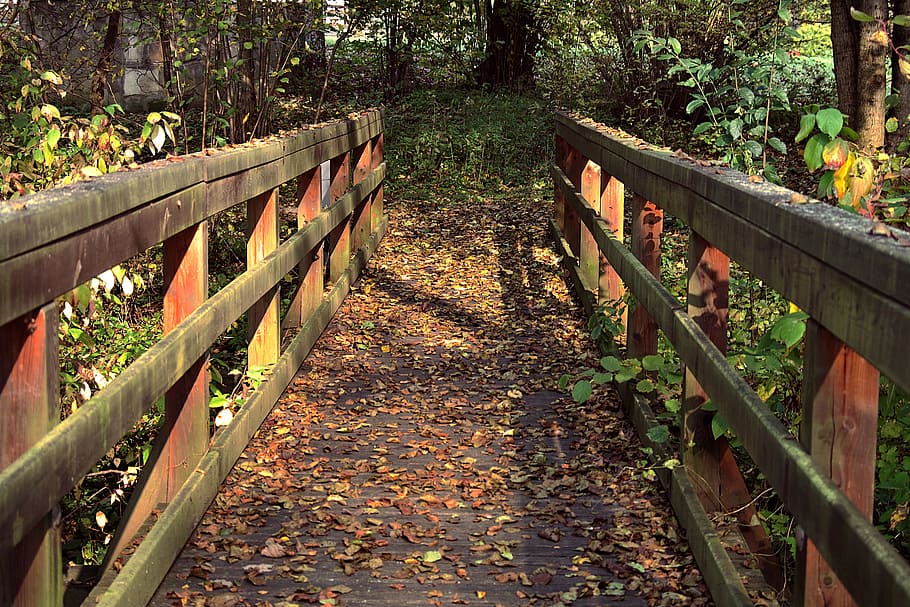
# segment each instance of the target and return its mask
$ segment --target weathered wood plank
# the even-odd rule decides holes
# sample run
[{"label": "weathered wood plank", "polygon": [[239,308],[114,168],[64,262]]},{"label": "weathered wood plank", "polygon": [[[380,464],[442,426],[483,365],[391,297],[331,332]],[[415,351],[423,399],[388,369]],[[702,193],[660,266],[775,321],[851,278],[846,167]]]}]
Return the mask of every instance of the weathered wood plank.
[{"label": "weathered wood plank", "polygon": [[[368,237],[371,231],[371,206],[372,196],[368,196],[362,203],[356,206],[353,212],[351,224],[351,250],[359,250]],[[359,183],[368,175],[371,170],[372,155],[371,142],[367,141],[352,152],[354,164],[352,179],[353,184]]]},{"label": "weathered wood plank", "polygon": [[[601,173],[601,205],[599,209],[595,207],[595,211],[599,213],[618,239],[623,241],[624,231],[625,203],[625,188],[623,182],[611,175]],[[601,255],[601,262],[598,299],[600,304],[619,301],[623,298],[625,290],[621,280],[609,263],[605,256]],[[622,318],[622,323],[627,324],[627,315],[624,311]]]},{"label": "weathered wood plank", "polygon": [[72,185],[41,192],[19,199],[0,208],[0,260],[5,260],[107,221],[123,213],[145,206],[148,202],[171,196],[203,181],[202,158],[191,158],[178,163],[152,163],[139,170],[114,173]]},{"label": "weathered wood plank", "polygon": [[[701,408],[709,398],[690,369],[685,368],[682,402],[683,424],[683,458],[706,512],[734,512],[741,532],[769,583],[776,588],[783,588],[783,576],[772,557],[771,541],[760,522],[756,508],[726,437],[714,437],[712,426],[715,413]],[[729,258],[693,230],[690,234],[688,266],[689,276],[687,302],[688,314],[721,353],[726,354],[727,324],[729,297]]]},{"label": "weathered wood plank", "polygon": [[271,370],[269,376],[253,394],[228,427],[217,435],[211,449],[167,509],[162,514],[136,552],[97,603],[99,607],[145,607],[218,491],[220,484],[228,474],[252,436],[259,427],[294,376],[305,358],[349,291],[385,233],[388,224],[385,220],[354,258],[344,276],[340,278]]},{"label": "weathered wood plank", "polygon": [[[336,281],[344,272],[348,266],[351,250],[351,216],[345,221],[339,224],[330,234],[328,242],[328,268],[327,279],[331,282]],[[347,152],[330,160],[329,202],[333,202],[351,186],[351,155]]]},{"label": "weathered wood plank", "polygon": [[[705,337],[696,324],[681,310],[682,306],[641,264],[628,249],[612,237],[604,222],[589,208],[579,214],[627,286],[646,308],[722,413],[757,465],[828,561],[857,601],[862,605],[897,606],[910,604],[910,566],[823,473],[742,378],[727,363],[724,356]],[[584,203],[568,186],[564,191],[568,202],[582,210]]]},{"label": "weathered wood plank", "polygon": [[0,528],[13,530],[8,534],[0,534],[0,550],[5,550],[21,541],[24,530],[34,525],[132,426],[148,407],[201,357],[216,338],[222,333],[267,290],[276,284],[326,237],[331,230],[348,218],[354,205],[368,195],[385,176],[385,163],[303,229],[289,238],[260,264],[250,269],[204,303],[173,331],[156,344],[104,389],[54,429],[29,451],[0,473]]},{"label": "weathered wood plank", "polygon": [[[5,469],[36,443],[41,440],[59,419],[58,390],[58,311],[56,305],[52,303],[0,327],[0,410],[0,470]],[[0,605],[12,607],[55,607],[63,604],[61,551],[59,527],[54,522],[55,514],[48,509],[41,512],[46,513],[18,530],[21,540],[16,547],[6,546],[0,550]],[[27,493],[18,497],[27,499]]]},{"label": "weathered wood plank", "polygon": [[[878,419],[879,372],[810,318],[805,336],[803,406],[800,440],[822,471],[826,473],[867,519],[872,521],[874,497]],[[851,598],[810,540],[798,547],[797,589],[796,595],[804,607],[854,607],[858,604]]]},{"label": "weathered wood plank", "polygon": [[[374,192],[371,203],[371,220],[370,218],[371,232],[375,231],[381,222],[384,215],[384,210],[383,206],[384,200],[384,188],[383,183],[379,183]],[[383,164],[384,152],[384,135],[380,133],[371,140],[371,169],[374,170]]]},{"label": "weathered wood plank", "polygon": [[[299,281],[282,325],[283,329],[302,325],[321,300],[323,291],[323,247],[319,246],[302,260],[298,267]],[[299,177],[297,183],[297,220],[298,230],[302,229],[319,215],[321,203],[321,171],[319,167],[314,167]]]},{"label": "weathered wood plank", "polygon": [[[209,441],[208,410],[208,379],[206,356],[201,356],[165,395],[165,422],[157,436],[154,446],[108,549],[103,568],[109,568],[159,504],[169,502],[206,450]],[[208,223],[202,222],[196,226],[186,229],[164,242],[164,271],[165,287],[163,311],[164,333],[170,332],[204,302],[208,294]]]},{"label": "weathered wood plank", "polygon": [[[106,221],[207,181],[219,181],[224,177],[268,164],[276,166],[269,169],[279,180],[265,184],[267,189],[289,180],[319,163],[317,150],[321,147],[341,151],[375,137],[382,131],[383,113],[374,109],[353,120],[347,120],[308,130],[275,141],[259,142],[230,150],[216,152],[212,155],[199,154],[149,163],[140,169],[109,174],[102,177],[24,197],[0,209],[0,261],[6,260]],[[288,154],[288,160],[281,159],[281,154]],[[256,192],[242,199],[248,199],[261,192]],[[287,164],[289,175],[282,166]]]},{"label": "weathered wood plank", "polygon": [[[0,263],[0,325],[70,290],[115,265],[157,244],[205,218],[204,185],[198,184],[136,210],[90,227],[86,231],[75,233],[7,260]],[[40,273],[34,268],[44,268]]]},{"label": "weathered wood plank", "polygon": [[[636,193],[633,197],[631,232],[631,250],[644,266],[656,279],[660,281],[661,237],[663,226],[663,210]],[[658,339],[657,326],[643,306],[635,305],[630,314],[627,336],[627,351],[630,357],[641,357],[657,353]]]},{"label": "weathered wood plank", "polygon": [[[600,262],[601,254],[593,237],[587,229],[581,228],[578,259],[580,280],[587,290],[597,293],[600,277]],[[601,168],[595,163],[588,161],[582,170],[580,177],[580,186],[579,191],[581,195],[596,212],[601,212]]]},{"label": "weathered wood plank", "polygon": [[[280,356],[280,332],[279,289],[277,285],[266,291],[258,301],[248,310],[248,364],[249,368],[273,364]],[[258,196],[247,203],[247,267],[251,268],[260,263],[278,247],[279,214],[278,207],[278,190],[275,188]]]},{"label": "weathered wood plank", "polygon": [[[557,134],[573,137],[573,145],[623,181],[636,184],[636,191],[679,217],[755,274],[796,303],[902,387],[910,391],[910,367],[902,363],[904,345],[898,336],[910,333],[910,291],[902,287],[910,282],[910,249],[894,240],[869,234],[869,221],[825,205],[789,205],[792,192],[766,184],[755,184],[733,170],[700,166],[666,152],[659,152],[631,137],[624,140],[600,131],[590,124],[580,125],[565,116],[557,116]],[[882,314],[853,314],[850,310],[877,309]],[[875,326],[892,326],[891,332],[876,331]],[[868,267],[876,267],[876,272],[868,273]]]}]

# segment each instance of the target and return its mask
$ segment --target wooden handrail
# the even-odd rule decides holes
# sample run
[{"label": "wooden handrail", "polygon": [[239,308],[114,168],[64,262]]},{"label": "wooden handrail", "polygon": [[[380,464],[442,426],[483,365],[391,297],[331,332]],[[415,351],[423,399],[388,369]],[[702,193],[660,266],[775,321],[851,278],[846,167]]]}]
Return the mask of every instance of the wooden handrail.
[{"label": "wooden handrail", "polygon": [[[910,605],[910,567],[868,520],[874,469],[878,368],[904,389],[910,388],[910,371],[903,342],[910,333],[910,291],[902,287],[910,276],[910,250],[902,242],[869,234],[869,221],[823,204],[791,204],[801,199],[788,190],[762,182],[757,184],[731,169],[697,163],[586,121],[560,113],[557,117],[557,164],[552,167],[559,219],[577,221],[577,226],[554,226],[574,275],[584,271],[585,234],[597,243],[597,248],[647,314],[635,322],[654,322],[675,348],[685,366],[717,406],[754,461],[858,605]],[[776,289],[811,316],[804,383],[805,415],[828,426],[802,430],[801,446],[735,370],[693,317],[693,305],[718,296],[718,312],[725,314],[726,304],[723,293],[704,292],[696,279],[698,271],[715,271],[697,247],[690,255],[689,306],[672,295],[654,275],[654,258],[647,259],[648,267],[616,237],[615,230],[582,194],[582,183],[573,177],[585,163],[595,163],[603,173],[622,182],[639,197],[638,214],[663,209],[689,225],[695,238],[715,247]],[[703,457],[721,453],[717,445],[696,432],[683,443],[685,466],[703,482],[713,473],[724,483],[733,482],[719,458],[706,464],[693,457],[693,451]],[[837,593],[836,581],[819,590],[825,565],[809,549],[802,559],[811,562],[813,580],[802,580],[801,604],[815,605]],[[635,345],[637,356],[655,352],[652,339],[647,346]],[[591,308],[601,299],[590,290],[582,298]],[[645,248],[633,231],[632,249],[641,255]],[[686,413],[699,412],[700,400],[683,406]],[[836,468],[838,486],[831,480],[832,466]],[[717,510],[733,509],[721,500]],[[693,421],[687,418],[685,424],[691,432]],[[816,438],[827,431],[827,440]]]},{"label": "wooden handrail", "polygon": [[[59,566],[59,545],[40,539],[52,531],[51,514],[56,504],[94,464],[130,430],[151,404],[167,392],[166,425],[110,549],[117,554],[160,503],[173,503],[161,514],[148,536],[169,538],[167,558],[154,542],[136,552],[142,562],[156,565],[116,579],[117,588],[129,590],[112,602],[102,591],[114,581],[111,576],[95,594],[108,604],[139,604],[151,592],[180,548],[245,444],[282,393],[385,232],[388,220],[382,215],[381,186],[386,171],[382,156],[383,112],[374,109],[354,118],[228,151],[182,157],[22,199],[0,209],[0,337],[23,335],[0,368],[0,429],[5,436],[34,426],[27,441],[0,447],[0,579],[0,604],[59,605],[61,596]],[[104,270],[163,241],[166,273],[170,286],[165,297],[166,335],[61,424],[48,428],[48,417],[21,416],[38,383],[56,386],[56,306],[45,304]],[[250,365],[269,365],[268,376],[210,448],[207,400],[207,350],[238,317],[250,311]],[[250,228],[248,269],[207,300],[206,221],[221,211],[247,201]],[[279,245],[277,198],[279,185],[297,180],[298,230]],[[284,327],[302,327],[294,339],[280,353],[277,287],[295,267],[301,271]],[[331,186],[332,204],[321,209],[320,165],[348,166],[352,152],[357,154],[356,184],[347,172],[338,173]],[[333,289],[323,292],[321,251],[325,242],[351,241],[352,218],[357,218],[356,249],[334,247],[330,270]],[[12,567],[23,559],[37,559],[34,548],[37,536],[56,557],[38,567]],[[25,374],[13,363],[25,355],[48,362]],[[198,473],[210,471],[201,494]],[[56,418],[56,395],[49,404]]]}]

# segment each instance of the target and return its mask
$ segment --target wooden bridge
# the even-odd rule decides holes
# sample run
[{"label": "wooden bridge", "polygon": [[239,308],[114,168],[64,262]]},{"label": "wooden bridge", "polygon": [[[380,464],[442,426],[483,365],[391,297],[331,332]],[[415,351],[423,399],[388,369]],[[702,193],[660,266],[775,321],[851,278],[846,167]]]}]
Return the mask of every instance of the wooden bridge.
[{"label": "wooden bridge", "polygon": [[[105,574],[83,601],[84,605],[298,605],[302,604],[703,605],[702,579],[716,605],[772,605],[779,578],[749,494],[726,440],[713,438],[709,396],[800,526],[796,604],[898,606],[910,605],[910,567],[868,521],[872,508],[879,372],[910,391],[905,341],[910,329],[910,251],[903,237],[870,233],[869,222],[732,172],[688,160],[574,117],[557,115],[553,239],[585,311],[627,293],[637,302],[628,318],[627,354],[655,354],[659,329],[685,364],[683,466],[662,466],[671,456],[647,437],[655,416],[644,398],[620,384],[624,406],[607,398],[580,407],[553,390],[556,377],[599,359],[583,341],[584,322],[563,292],[545,231],[545,204],[487,209],[433,200],[413,210],[391,208],[393,230],[367,268],[390,223],[383,206],[383,115],[374,111],[251,146],[175,159],[16,201],[0,212],[0,605],[58,606],[75,595],[63,585],[57,504],[164,394],[166,422],[112,542]],[[57,298],[105,270],[158,244],[163,244],[165,337],[59,424]],[[801,437],[791,436],[724,356],[731,258],[808,312]],[[243,314],[250,325],[248,365],[268,371],[229,424],[211,434],[207,358],[211,346]],[[212,296],[208,284],[208,221],[237,204],[247,204],[247,270]],[[679,301],[659,281],[663,210],[690,227],[688,302]],[[648,447],[683,532],[642,473],[634,428]],[[295,229],[281,241],[279,188],[297,213]],[[474,233],[451,232],[453,215],[477,226]],[[692,555],[676,552],[680,533],[685,533]],[[281,306],[280,286],[294,287]]]}]

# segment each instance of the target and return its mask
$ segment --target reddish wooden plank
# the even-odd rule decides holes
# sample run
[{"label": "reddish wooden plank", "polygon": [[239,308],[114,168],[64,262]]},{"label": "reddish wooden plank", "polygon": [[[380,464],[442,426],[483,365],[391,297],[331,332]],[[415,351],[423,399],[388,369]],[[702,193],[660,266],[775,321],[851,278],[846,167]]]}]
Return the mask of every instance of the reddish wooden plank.
[{"label": "reddish wooden plank", "polygon": [[[804,360],[803,411],[800,440],[823,472],[827,473],[861,513],[871,520],[873,507],[878,419],[879,371],[811,318],[807,325]],[[855,607],[856,604],[810,540],[799,552],[797,589],[804,607]]]},{"label": "reddish wooden plank", "polygon": [[[293,297],[283,324],[283,328],[300,326],[304,323],[312,311],[317,308],[322,298],[323,286],[323,247],[321,243],[298,267],[299,283]],[[299,230],[319,215],[322,194],[321,189],[321,170],[318,166],[299,176],[297,183],[297,223]]]},{"label": "reddish wooden plank", "polygon": [[[565,225],[564,234],[565,238],[568,243],[573,254],[577,257],[580,253],[581,223],[573,206],[567,205],[565,213]],[[574,186],[576,191],[580,191],[582,172],[588,160],[573,148],[569,147],[566,154],[565,169],[565,173]]]},{"label": "reddish wooden plank", "polygon": [[[683,392],[683,431],[684,459],[700,498],[707,512],[735,512],[741,533],[755,556],[768,583],[777,588],[783,585],[782,575],[774,559],[770,541],[759,520],[756,510],[726,437],[713,438],[712,421],[715,413],[701,409],[708,397],[690,370],[686,368]],[[688,313],[721,352],[726,352],[729,281],[729,257],[692,231],[689,252]]]},{"label": "reddish wooden plank", "polygon": [[[384,189],[381,183],[374,192],[371,203],[371,210],[370,233],[375,232],[381,224],[383,215]],[[371,141],[371,169],[375,169],[382,165],[384,158],[384,135],[380,134]]]},{"label": "reddish wooden plank", "polygon": [[[372,195],[367,197],[355,207],[352,219],[352,234],[351,249],[355,251],[359,250],[369,236],[371,229],[371,205]],[[355,185],[363,180],[371,171],[372,154],[371,143],[368,141],[354,150],[353,155],[355,163],[352,180]]]},{"label": "reddish wooden plank", "polygon": [[[334,284],[344,273],[348,266],[350,260],[351,244],[351,219],[350,217],[335,228],[330,235],[329,242],[328,280]],[[350,153],[331,159],[330,201],[333,202],[345,193],[350,186]]]},{"label": "reddish wooden plank", "polygon": [[[588,229],[582,225],[580,234],[579,251],[579,275],[586,290],[593,292],[596,296],[600,279],[601,254],[596,242]],[[601,169],[597,164],[589,160],[585,165],[580,176],[580,186],[579,191],[582,196],[595,211],[601,213]]]},{"label": "reddish wooden plank", "polygon": [[[202,357],[193,364],[165,395],[165,422],[157,437],[155,445],[108,550],[105,567],[110,566],[145,523],[151,513],[160,503],[169,503],[203,456],[209,442],[208,391],[209,384],[206,357]],[[165,333],[170,332],[206,300],[208,292],[208,222],[201,222],[195,226],[182,231],[163,243],[165,291],[163,305],[163,328]]]},{"label": "reddish wooden plank", "polygon": [[[7,467],[47,433],[57,422],[59,414],[58,403],[58,337],[57,324],[58,312],[55,304],[51,303],[0,327],[0,446],[0,469]],[[11,552],[0,554],[0,605],[15,607],[50,607],[62,605],[63,596],[61,555],[58,529],[53,523],[54,513],[48,513]]]},{"label": "reddish wooden plank", "polygon": [[[565,218],[566,209],[565,196],[558,184],[554,184],[556,211],[556,223],[562,233],[565,234],[566,225]],[[568,144],[563,137],[556,135],[555,140],[555,164],[565,172],[568,170],[567,165]]]},{"label": "reddish wooden plank", "polygon": [[[608,227],[619,241],[623,240],[624,229],[625,195],[624,184],[613,176],[601,174],[601,206],[599,210],[601,215]],[[605,256],[601,255],[600,267],[600,279],[598,289],[598,300],[601,304],[622,299],[625,293],[625,289],[618,274],[609,264]],[[626,317],[624,313],[622,323],[626,323]]]},{"label": "reddish wooden plank", "polygon": [[332,203],[342,196],[348,189],[351,184],[351,172],[350,168],[351,162],[350,152],[346,152],[340,156],[331,159],[330,164],[330,192],[329,201]]},{"label": "reddish wooden plank", "polygon": [[[634,194],[632,202],[631,241],[632,252],[655,278],[660,279],[661,239],[663,224],[663,210],[638,194]],[[658,337],[657,325],[642,305],[636,305],[630,315],[627,340],[627,350],[630,357],[640,357],[657,353]]]},{"label": "reddish wooden plank", "polygon": [[[249,338],[248,363],[250,367],[266,365],[276,362],[280,354],[279,290],[277,286],[266,292],[260,300],[249,309]],[[247,251],[247,267],[254,266],[278,247],[278,228],[279,224],[278,203],[278,190],[276,188],[249,201],[247,205],[248,236]]]}]

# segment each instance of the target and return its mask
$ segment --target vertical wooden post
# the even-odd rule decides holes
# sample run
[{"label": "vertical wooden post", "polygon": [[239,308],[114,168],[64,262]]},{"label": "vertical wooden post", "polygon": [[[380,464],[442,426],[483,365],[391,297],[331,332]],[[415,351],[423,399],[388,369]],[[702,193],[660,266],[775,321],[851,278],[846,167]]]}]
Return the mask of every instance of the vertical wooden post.
[{"label": "vertical wooden post", "polygon": [[[371,230],[371,195],[368,195],[362,202],[356,205],[352,217],[352,228],[351,251],[357,252],[369,237]],[[354,167],[352,182],[355,185],[365,179],[371,171],[372,156],[371,143],[367,141],[353,151]]]},{"label": "vertical wooden post", "polygon": [[[624,235],[624,211],[625,195],[624,184],[614,177],[603,174],[601,178],[601,201],[600,214],[609,228],[617,239],[622,243]],[[605,256],[601,256],[599,273],[598,300],[600,304],[621,299],[626,292],[619,276],[608,262]],[[624,312],[622,321],[625,325],[627,315]]]},{"label": "vertical wooden post", "polygon": [[[329,257],[328,280],[334,284],[345,272],[350,262],[351,245],[350,226],[350,215],[346,220],[341,222],[331,233],[329,237]],[[350,154],[346,152],[342,155],[331,160],[330,203],[333,203],[345,193],[350,185]]]},{"label": "vertical wooden post", "polygon": [[[554,183],[554,194],[556,209],[556,223],[563,235],[565,234],[566,226],[566,208],[565,197],[562,189],[559,185]],[[564,173],[568,174],[568,145],[564,138],[556,134],[555,141],[555,163]]]},{"label": "vertical wooden post", "polygon": [[[383,211],[383,202],[384,192],[383,185],[381,182],[374,192],[371,203],[371,209],[370,232],[374,233],[382,221]],[[384,135],[381,133],[373,139],[371,145],[371,171],[376,169],[384,162]]]},{"label": "vertical wooden post", "polygon": [[[601,254],[592,234],[584,224],[580,224],[579,261],[579,275],[585,290],[593,292],[596,301],[598,297],[598,287],[600,276]],[[579,190],[582,196],[599,215],[601,211],[601,167],[592,161],[588,160],[581,172]]]},{"label": "vertical wooden post", "polygon": [[[279,290],[277,284],[251,307],[248,313],[249,327],[248,363],[250,367],[266,365],[277,361],[280,354]],[[247,266],[252,267],[278,247],[278,190],[275,188],[256,197],[247,203],[248,240],[247,245]]]},{"label": "vertical wooden post", "polygon": [[[168,503],[176,494],[207,449],[209,437],[207,356],[202,356],[165,394],[167,434],[171,437],[169,441],[167,482],[164,498]],[[166,290],[163,305],[164,332],[168,333],[207,300],[208,292],[208,222],[203,222],[168,239],[164,245],[164,266]]]},{"label": "vertical wooden post", "polygon": [[[309,315],[321,303],[323,288],[323,246],[322,242],[301,261],[298,267],[299,282],[281,328],[298,327],[305,323]],[[302,229],[320,214],[322,197],[321,186],[321,169],[318,165],[298,177],[297,186],[297,219],[298,229]]]},{"label": "vertical wooden post", "polygon": [[[805,338],[803,402],[803,416],[800,432],[800,441],[818,464],[867,519],[872,519],[878,421],[879,371],[815,321],[809,318]],[[796,604],[805,607],[855,607],[855,603],[810,540],[798,552]]]},{"label": "vertical wooden post", "polygon": [[[655,278],[660,279],[661,247],[661,239],[663,224],[663,211],[655,205],[638,194],[634,194],[632,203],[631,246],[632,252]],[[627,351],[630,357],[641,357],[657,353],[658,339],[658,332],[656,324],[643,306],[636,305],[630,316],[627,335]]]},{"label": "vertical wooden post", "polygon": [[[768,583],[777,588],[783,587],[782,575],[772,555],[771,543],[759,520],[744,480],[725,437],[714,438],[711,424],[714,413],[701,409],[708,397],[690,370],[686,368],[683,389],[683,458],[706,512],[735,512],[740,530]],[[729,257],[692,231],[689,252],[688,313],[721,352],[726,353],[726,340],[729,282]]]},{"label": "vertical wooden post", "polygon": [[[577,257],[580,253],[580,220],[572,204],[566,204],[565,209],[565,223],[564,236],[573,254]],[[567,150],[566,161],[566,168],[565,173],[574,186],[576,191],[580,191],[582,173],[587,161],[577,150],[569,146]]]},{"label": "vertical wooden post", "polygon": [[[55,304],[51,303],[0,327],[0,446],[0,469],[6,468],[46,434],[59,420],[58,391],[58,312]],[[54,512],[47,514],[32,530],[23,530],[24,535],[14,548],[0,557],[0,605],[14,607],[59,607],[63,601],[62,569],[59,530],[54,521]],[[5,495],[2,499],[25,499],[25,496]]]},{"label": "vertical wooden post", "polygon": [[[109,545],[104,567],[110,566],[159,504],[169,502],[203,456],[209,443],[208,386],[207,356],[195,362],[165,395],[165,421],[112,541]],[[163,241],[165,291],[163,305],[163,331],[168,333],[204,302],[208,295],[208,251],[207,222],[202,222]]]}]

